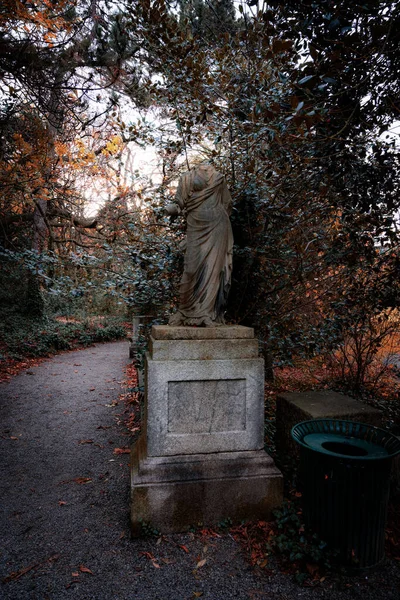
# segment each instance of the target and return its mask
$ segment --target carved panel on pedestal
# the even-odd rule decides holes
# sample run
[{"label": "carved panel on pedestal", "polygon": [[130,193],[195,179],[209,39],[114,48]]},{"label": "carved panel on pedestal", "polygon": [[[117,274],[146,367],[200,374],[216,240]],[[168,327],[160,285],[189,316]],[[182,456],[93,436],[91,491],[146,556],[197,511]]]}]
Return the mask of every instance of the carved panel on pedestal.
[{"label": "carved panel on pedestal", "polygon": [[168,381],[168,433],[175,434],[208,433],[242,431],[246,430],[246,379],[227,379],[225,380],[218,380]]}]

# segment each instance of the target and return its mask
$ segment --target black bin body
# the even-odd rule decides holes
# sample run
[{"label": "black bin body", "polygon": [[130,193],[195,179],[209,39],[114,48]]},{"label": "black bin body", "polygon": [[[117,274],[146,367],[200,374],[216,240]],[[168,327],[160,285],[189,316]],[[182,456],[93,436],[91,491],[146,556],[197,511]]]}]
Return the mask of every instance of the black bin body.
[{"label": "black bin body", "polygon": [[333,548],[338,549],[338,560],[346,566],[356,570],[376,566],[384,557],[385,529],[388,502],[391,464],[393,456],[400,452],[400,441],[393,435],[381,429],[369,425],[341,420],[321,419],[299,423],[292,428],[292,437],[300,446],[300,479],[302,486],[303,511],[306,524]]}]

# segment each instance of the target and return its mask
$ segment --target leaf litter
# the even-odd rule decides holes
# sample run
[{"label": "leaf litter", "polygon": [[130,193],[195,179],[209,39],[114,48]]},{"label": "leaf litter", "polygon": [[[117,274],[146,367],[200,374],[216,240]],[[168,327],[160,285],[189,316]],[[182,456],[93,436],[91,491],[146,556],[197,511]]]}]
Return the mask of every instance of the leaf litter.
[{"label": "leaf litter", "polygon": [[11,572],[9,575],[2,579],[2,583],[5,584],[17,580],[23,576],[31,571],[39,568],[44,566],[48,563],[52,563],[59,559],[60,554],[54,554],[44,561],[42,562],[36,563],[27,567],[23,568],[18,571]]}]

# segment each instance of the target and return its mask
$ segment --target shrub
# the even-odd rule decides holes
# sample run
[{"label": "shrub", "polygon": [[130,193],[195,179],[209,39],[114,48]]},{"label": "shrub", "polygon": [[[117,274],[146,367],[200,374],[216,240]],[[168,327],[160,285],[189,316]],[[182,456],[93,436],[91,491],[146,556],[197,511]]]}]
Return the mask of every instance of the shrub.
[{"label": "shrub", "polygon": [[120,319],[109,320],[106,325],[95,319],[82,321],[63,322],[55,319],[43,319],[33,320],[13,315],[3,321],[0,325],[0,337],[5,347],[5,351],[11,358],[20,359],[27,357],[35,357],[46,356],[55,352],[72,349],[78,346],[87,346],[97,342],[111,341],[125,337],[125,329]]}]

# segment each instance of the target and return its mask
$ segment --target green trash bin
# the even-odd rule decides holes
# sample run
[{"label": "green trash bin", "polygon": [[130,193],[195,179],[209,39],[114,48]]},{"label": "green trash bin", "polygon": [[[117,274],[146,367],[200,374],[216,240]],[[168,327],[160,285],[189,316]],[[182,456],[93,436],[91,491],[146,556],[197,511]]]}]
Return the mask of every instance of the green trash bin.
[{"label": "green trash bin", "polygon": [[398,438],[383,430],[366,424],[341,420],[321,419],[302,422],[292,428],[292,437],[300,446],[300,476],[303,510],[305,523],[333,548],[338,551],[338,559],[344,565],[355,570],[373,567],[381,562],[384,557],[385,529],[389,494],[390,474],[392,458],[400,452],[400,442]]}]

